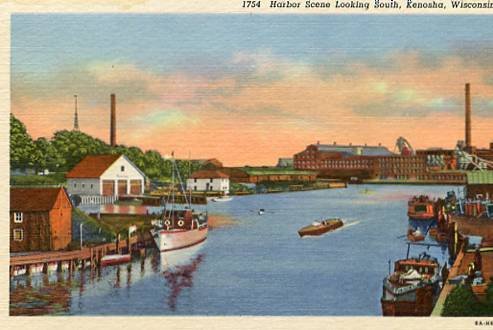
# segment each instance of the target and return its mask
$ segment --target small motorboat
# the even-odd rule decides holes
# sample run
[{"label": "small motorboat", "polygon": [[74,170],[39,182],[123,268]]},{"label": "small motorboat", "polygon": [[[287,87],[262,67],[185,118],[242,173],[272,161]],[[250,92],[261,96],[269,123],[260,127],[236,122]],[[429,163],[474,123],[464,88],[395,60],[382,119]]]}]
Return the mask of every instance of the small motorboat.
[{"label": "small motorboat", "polygon": [[425,237],[418,228],[418,229],[415,230],[411,229],[408,230],[407,237],[408,240],[413,242],[422,241],[426,238]]},{"label": "small motorboat", "polygon": [[258,215],[263,215],[265,213],[265,209],[262,208],[258,210]]},{"label": "small motorboat", "polygon": [[306,235],[315,236],[321,235],[341,227],[344,225],[341,219],[337,218],[332,219],[327,219],[320,222],[318,221],[313,222],[312,224],[304,227],[297,231],[301,238]]},{"label": "small motorboat", "polygon": [[13,276],[18,276],[26,274],[27,270],[26,266],[14,266],[13,272]]},{"label": "small motorboat", "polygon": [[130,262],[131,260],[131,255],[129,254],[120,255],[119,254],[115,254],[111,255],[107,255],[101,258],[101,266],[107,266],[120,264]]},{"label": "small motorboat", "polygon": [[211,199],[214,202],[227,202],[232,200],[233,198],[231,196],[225,195],[223,196],[215,197]]}]

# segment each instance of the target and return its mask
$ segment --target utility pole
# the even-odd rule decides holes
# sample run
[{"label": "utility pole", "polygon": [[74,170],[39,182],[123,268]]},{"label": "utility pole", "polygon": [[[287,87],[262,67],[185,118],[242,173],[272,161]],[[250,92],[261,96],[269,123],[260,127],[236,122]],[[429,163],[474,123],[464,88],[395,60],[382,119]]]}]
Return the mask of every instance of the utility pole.
[{"label": "utility pole", "polygon": [[83,243],[83,223],[80,223],[80,248],[82,251]]}]

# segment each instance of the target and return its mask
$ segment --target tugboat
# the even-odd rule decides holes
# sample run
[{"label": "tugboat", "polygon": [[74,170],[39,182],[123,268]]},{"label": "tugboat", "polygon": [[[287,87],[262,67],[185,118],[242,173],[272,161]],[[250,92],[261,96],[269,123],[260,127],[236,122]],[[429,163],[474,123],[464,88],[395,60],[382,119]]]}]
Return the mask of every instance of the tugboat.
[{"label": "tugboat", "polygon": [[[174,158],[172,158],[172,181],[170,187],[170,192],[167,196],[162,216],[162,219],[155,221],[155,226],[150,232],[160,252],[175,250],[190,247],[206,240],[208,232],[208,217],[207,212],[203,213],[196,212],[192,209],[191,200],[191,191],[189,197],[184,189],[184,185],[179,172]],[[177,177],[182,195],[186,206],[180,209],[175,197],[175,177]]]},{"label": "tugboat", "polygon": [[383,316],[429,316],[438,297],[440,290],[440,266],[436,258],[434,258],[423,252],[419,257],[399,260],[395,262],[395,271],[383,280],[383,295],[381,299],[382,310]]},{"label": "tugboat", "polygon": [[420,196],[415,196],[411,198],[408,202],[408,212],[407,212],[409,219],[414,220],[436,220],[436,214],[434,206],[435,202],[427,196],[422,195]]},{"label": "tugboat", "polygon": [[304,227],[297,231],[301,238],[302,237],[307,235],[312,236],[318,236],[341,227],[343,226],[342,220],[338,218],[333,219],[329,219],[319,222],[315,221],[310,225]]}]

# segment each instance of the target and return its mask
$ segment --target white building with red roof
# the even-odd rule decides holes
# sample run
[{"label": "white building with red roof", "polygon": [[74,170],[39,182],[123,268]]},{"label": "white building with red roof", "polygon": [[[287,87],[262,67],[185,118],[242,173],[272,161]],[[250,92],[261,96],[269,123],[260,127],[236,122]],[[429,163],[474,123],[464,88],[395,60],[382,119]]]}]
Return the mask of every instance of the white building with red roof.
[{"label": "white building with red roof", "polygon": [[89,155],[84,158],[70,171],[66,174],[67,184],[67,190],[70,195],[93,196],[107,196],[140,195],[144,194],[145,174],[124,155],[109,154],[111,155]]},{"label": "white building with red roof", "polygon": [[226,174],[218,170],[200,170],[193,173],[187,181],[187,189],[194,191],[209,191],[222,192],[225,194],[229,194],[229,176]]}]

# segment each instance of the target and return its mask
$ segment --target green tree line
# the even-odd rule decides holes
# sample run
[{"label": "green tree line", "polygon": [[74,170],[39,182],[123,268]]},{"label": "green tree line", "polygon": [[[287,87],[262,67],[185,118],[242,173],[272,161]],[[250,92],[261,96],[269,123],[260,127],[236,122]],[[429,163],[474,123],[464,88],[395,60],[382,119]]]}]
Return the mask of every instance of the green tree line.
[{"label": "green tree line", "polygon": [[[43,137],[33,140],[23,123],[11,113],[10,118],[10,168],[23,170],[32,169],[37,172],[47,169],[51,172],[66,172],[71,169],[87,155],[108,154],[124,154],[151,179],[168,180],[171,175],[172,162],[168,159],[164,159],[158,151],[150,150],[144,151],[137,147],[120,145],[113,147],[101,140],[79,131],[62,130],[55,132],[51,139]],[[183,179],[187,178],[189,173],[200,169],[201,165],[198,161],[176,160],[177,166]]]}]

